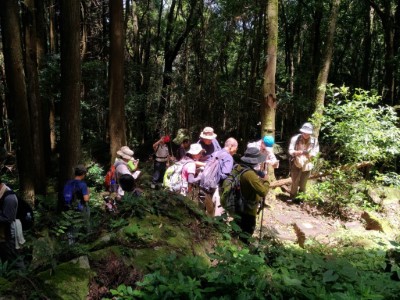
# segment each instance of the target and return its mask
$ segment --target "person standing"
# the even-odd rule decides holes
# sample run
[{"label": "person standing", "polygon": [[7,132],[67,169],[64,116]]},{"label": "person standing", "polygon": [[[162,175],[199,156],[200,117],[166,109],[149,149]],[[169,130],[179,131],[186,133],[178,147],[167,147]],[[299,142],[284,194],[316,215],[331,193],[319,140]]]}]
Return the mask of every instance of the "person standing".
[{"label": "person standing", "polygon": [[198,174],[197,169],[196,163],[200,158],[204,151],[199,143],[191,144],[189,149],[187,152],[185,157],[180,160],[183,165],[182,170],[182,175],[183,187],[181,191],[181,195],[187,196],[191,192],[193,184],[194,184],[200,180],[200,174]]},{"label": "person standing", "polygon": [[185,138],[182,142],[179,147],[176,151],[176,161],[179,161],[186,156],[186,152],[187,152],[190,146],[190,142],[189,139]]},{"label": "person standing", "polygon": [[[200,139],[198,142],[202,147],[204,150],[204,152],[202,156],[199,161],[203,163],[202,165],[204,166],[206,162],[210,160],[212,154],[217,151],[221,150],[221,147],[219,143],[216,139],[217,135],[214,132],[213,128],[209,127],[205,127],[201,133],[200,135]],[[196,165],[201,166],[201,163]]]},{"label": "person standing", "polygon": [[228,176],[231,172],[234,164],[233,155],[237,152],[238,146],[237,140],[231,137],[225,141],[224,148],[220,150],[213,153],[210,157],[217,159],[219,166],[218,170],[219,180],[217,187],[213,190],[210,191],[202,189],[205,195],[205,200],[206,213],[211,216],[221,216],[224,212],[220,202],[220,197],[219,190],[222,183]]},{"label": "person standing", "polygon": [[22,260],[18,258],[18,254],[16,248],[16,236],[17,232],[16,225],[16,220],[18,204],[18,200],[15,193],[10,193],[11,189],[0,180],[0,259],[3,264],[7,261],[11,263],[15,261],[18,269],[24,269],[24,264]]},{"label": "person standing", "polygon": [[170,158],[169,150],[167,145],[170,141],[170,137],[168,135],[162,137],[156,142],[153,145],[153,149],[155,153],[154,170],[152,179],[151,188],[155,189],[158,184],[162,183],[163,179],[167,166],[168,162]]},{"label": "person standing", "polygon": [[[241,158],[241,163],[235,166],[238,173],[240,173],[245,169],[249,170],[244,171],[240,177],[240,189],[244,204],[243,211],[238,213],[239,218],[236,218],[236,222],[243,232],[251,236],[254,232],[256,224],[256,218],[258,209],[267,194],[269,188],[269,184],[267,180],[267,175],[264,175],[261,171],[256,171],[261,163],[265,162],[266,156],[262,154],[258,148],[251,147],[246,149],[245,153]],[[248,237],[242,237],[240,238],[243,242],[248,243]]]},{"label": "person standing", "polygon": [[308,123],[304,123],[300,129],[300,133],[292,137],[290,143],[288,151],[291,156],[291,165],[290,172],[292,183],[290,194],[292,201],[295,201],[298,194],[298,192],[306,193],[306,187],[309,176],[313,167],[312,158],[316,156],[319,152],[319,147],[318,140],[314,137],[310,136],[313,134],[313,128],[312,124],[307,122]]},{"label": "person standing", "polygon": [[266,173],[267,173],[268,169],[269,166],[273,168],[278,168],[279,166],[279,161],[276,157],[273,150],[273,146],[275,142],[274,137],[266,135],[261,140],[247,144],[247,148],[254,147],[259,149],[262,154],[266,156],[266,161],[262,164],[260,165],[260,169]]},{"label": "person standing", "polygon": [[127,146],[122,146],[117,152],[117,158],[114,164],[116,172],[116,179],[118,184],[117,195],[117,199],[121,199],[124,194],[124,190],[121,186],[120,182],[120,178],[124,175],[128,175],[132,176],[133,180],[137,178],[133,175],[138,173],[137,169],[138,167],[139,161],[134,159],[133,154],[134,156],[134,151]]}]

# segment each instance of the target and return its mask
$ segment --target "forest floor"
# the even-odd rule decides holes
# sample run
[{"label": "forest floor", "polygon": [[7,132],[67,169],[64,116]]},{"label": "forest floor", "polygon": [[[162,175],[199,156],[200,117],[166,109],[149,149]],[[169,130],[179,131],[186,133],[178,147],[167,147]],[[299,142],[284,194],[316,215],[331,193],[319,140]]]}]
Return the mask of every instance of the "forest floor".
[{"label": "forest floor", "polygon": [[[277,239],[283,242],[290,242],[297,243],[302,247],[307,240],[314,240],[323,244],[327,244],[334,245],[345,236],[353,236],[369,238],[372,232],[377,235],[386,240],[390,240],[394,238],[394,232],[387,228],[400,228],[399,211],[400,213],[400,199],[383,204],[382,212],[375,214],[371,218],[369,213],[363,210],[353,211],[349,214],[347,219],[343,220],[325,214],[316,208],[305,203],[298,204],[286,201],[290,197],[284,192],[276,195],[272,192],[267,196],[266,205],[263,215],[260,213],[258,217],[258,222],[262,219],[262,235],[266,235]],[[259,229],[256,233],[257,238],[260,234]],[[386,226],[388,221],[390,221],[389,226]]]}]

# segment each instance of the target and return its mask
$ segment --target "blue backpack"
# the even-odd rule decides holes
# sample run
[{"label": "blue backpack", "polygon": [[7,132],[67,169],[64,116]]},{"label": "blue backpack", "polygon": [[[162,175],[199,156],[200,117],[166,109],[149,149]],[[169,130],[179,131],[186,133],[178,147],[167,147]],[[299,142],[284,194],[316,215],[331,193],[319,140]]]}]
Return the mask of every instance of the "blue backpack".
[{"label": "blue backpack", "polygon": [[82,192],[80,190],[78,185],[78,181],[74,179],[75,180],[71,180],[67,181],[64,187],[63,191],[64,205],[64,209],[67,210],[73,209],[78,211],[82,211],[84,207],[82,200],[83,200]]}]

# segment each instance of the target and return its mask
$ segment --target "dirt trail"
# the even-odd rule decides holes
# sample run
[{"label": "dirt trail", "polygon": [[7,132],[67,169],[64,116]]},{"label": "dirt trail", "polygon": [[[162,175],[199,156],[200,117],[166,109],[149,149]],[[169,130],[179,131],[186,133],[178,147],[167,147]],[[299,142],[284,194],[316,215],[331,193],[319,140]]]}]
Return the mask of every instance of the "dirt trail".
[{"label": "dirt trail", "polygon": [[[280,195],[276,196],[272,193],[267,196],[267,202],[268,206],[264,209],[262,234],[275,237],[282,241],[287,241],[297,243],[302,247],[307,239],[313,239],[325,244],[334,244],[339,232],[342,233],[355,234],[359,236],[367,236],[372,232],[366,229],[366,223],[361,217],[361,213],[355,214],[353,220],[343,221],[319,214],[317,210],[304,204],[297,204],[285,202],[285,195]],[[258,223],[261,219],[261,213],[258,218]],[[257,231],[257,236],[260,234]]]}]

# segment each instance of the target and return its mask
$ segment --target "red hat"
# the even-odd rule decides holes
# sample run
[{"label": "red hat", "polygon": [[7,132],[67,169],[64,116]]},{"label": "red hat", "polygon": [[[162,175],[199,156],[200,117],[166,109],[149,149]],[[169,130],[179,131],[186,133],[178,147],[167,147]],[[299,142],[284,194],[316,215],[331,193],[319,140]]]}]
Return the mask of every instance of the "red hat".
[{"label": "red hat", "polygon": [[167,135],[163,137],[164,144],[165,143],[171,142],[170,141],[170,137]]}]

